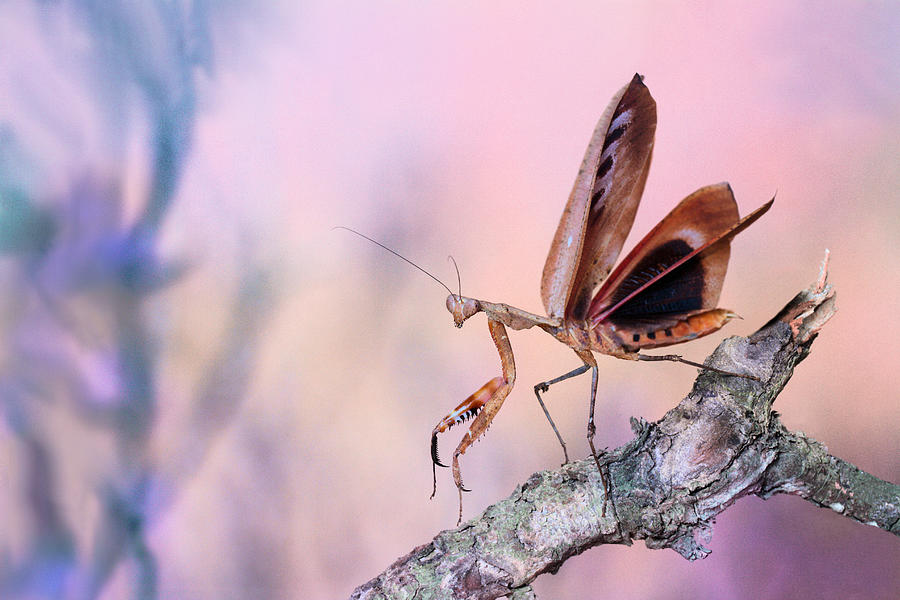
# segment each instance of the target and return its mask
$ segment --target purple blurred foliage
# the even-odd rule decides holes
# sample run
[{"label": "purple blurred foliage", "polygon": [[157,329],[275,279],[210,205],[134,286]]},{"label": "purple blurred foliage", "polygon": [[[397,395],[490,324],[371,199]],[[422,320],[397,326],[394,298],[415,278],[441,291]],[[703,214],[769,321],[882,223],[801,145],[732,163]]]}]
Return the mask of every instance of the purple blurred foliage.
[{"label": "purple blurred foliage", "polygon": [[[23,460],[23,513],[28,515],[26,551],[12,552],[0,539],[0,598],[98,598],[123,561],[132,577],[133,598],[157,598],[157,561],[146,540],[147,524],[162,514],[176,490],[199,466],[213,437],[231,420],[244,395],[255,359],[256,339],[272,300],[266,275],[256,265],[245,265],[245,277],[231,311],[234,325],[195,397],[191,434],[174,465],[151,460],[148,444],[159,411],[159,335],[145,309],[151,294],[177,283],[188,270],[184,263],[160,255],[160,232],[173,203],[190,149],[196,116],[198,76],[212,74],[211,16],[206,2],[83,2],[38,2],[36,9],[48,24],[46,43],[65,53],[68,40],[56,37],[50,23],[66,19],[90,40],[83,60],[105,136],[112,145],[124,146],[136,119],[143,119],[150,133],[147,194],[135,219],[125,219],[122,173],[88,169],[71,177],[67,192],[39,202],[33,173],[54,171],[17,131],[16,120],[0,123],[0,259],[6,285],[3,293],[15,314],[5,322],[8,360],[0,372],[0,410]],[[60,472],[69,456],[47,437],[41,407],[61,399],[82,424],[112,440],[114,469],[103,472],[95,491],[100,511],[84,553],[75,542],[74,527],[61,510]]]}]

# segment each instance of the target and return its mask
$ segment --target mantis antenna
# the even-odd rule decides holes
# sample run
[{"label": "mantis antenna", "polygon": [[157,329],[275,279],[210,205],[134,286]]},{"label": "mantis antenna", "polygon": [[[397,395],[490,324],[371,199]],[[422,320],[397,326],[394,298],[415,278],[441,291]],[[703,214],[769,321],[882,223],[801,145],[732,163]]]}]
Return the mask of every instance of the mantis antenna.
[{"label": "mantis antenna", "polygon": [[[331,229],[342,229],[350,232],[369,241],[396,256],[425,274],[438,283],[448,291],[450,295],[454,295],[452,291],[446,284],[431,273],[399,253],[387,246],[371,238],[360,232],[348,227],[342,226],[336,226]],[[459,282],[459,271],[457,266],[456,270]],[[456,261],[449,257],[453,262],[456,268]],[[460,285],[460,294],[461,292],[461,283]]]}]

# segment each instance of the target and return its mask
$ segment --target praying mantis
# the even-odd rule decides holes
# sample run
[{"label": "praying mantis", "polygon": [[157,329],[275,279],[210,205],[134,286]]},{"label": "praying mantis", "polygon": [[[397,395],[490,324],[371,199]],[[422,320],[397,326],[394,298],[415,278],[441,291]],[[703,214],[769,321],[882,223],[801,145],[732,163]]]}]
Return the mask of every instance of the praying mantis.
[{"label": "praying mantis", "polygon": [[507,329],[520,330],[538,327],[572,349],[583,364],[565,374],[534,386],[535,395],[569,462],[567,447],[540,394],[558,382],[592,371],[587,439],[605,489],[604,515],[611,496],[608,477],[602,467],[593,440],[595,434],[594,411],[598,385],[598,368],[593,352],[627,360],[674,361],[717,372],[755,379],[686,360],[678,355],[645,355],[642,350],[678,344],[716,332],[737,314],[717,306],[728,263],[731,239],[768,211],[774,198],[741,219],[730,185],[722,183],[701,188],[683,200],[612,270],[632,225],[649,171],[656,127],[656,104],[638,73],[614,97],[595,128],[546,259],[541,284],[541,299],[548,316],[534,314],[509,305],[478,300],[450,292],[446,304],[457,328],[478,313],[485,313],[489,331],[500,358],[502,374],[491,379],[444,417],[432,430],[431,445],[434,484],[432,498],[436,489],[436,466],[445,467],[438,454],[438,435],[471,418],[472,422],[451,456],[452,475],[459,495],[458,525],[462,519],[462,480],[458,458],[484,434],[516,383],[516,367]]},{"label": "praying mantis", "polygon": [[556,383],[592,371],[587,439],[605,490],[602,517],[611,498],[611,488],[593,441],[596,431],[594,413],[598,384],[598,367],[593,352],[627,360],[678,362],[726,375],[756,379],[751,375],[734,373],[684,359],[679,355],[646,355],[640,351],[679,344],[716,332],[737,315],[728,309],[717,308],[730,254],[730,240],[762,216],[775,203],[773,198],[741,219],[730,185],[723,183],[703,187],[686,197],[636,245],[613,271],[613,267],[633,223],[649,171],[656,128],[656,105],[641,76],[637,74],[615,95],[596,125],[546,259],[541,282],[541,299],[548,316],[537,315],[506,304],[483,301],[452,292],[443,282],[399,253],[354,230],[341,226],[401,258],[448,289],[447,308],[458,328],[478,313],[486,314],[489,331],[500,357],[501,371],[439,421],[430,434],[433,475],[432,499],[436,490],[436,466],[445,467],[438,454],[438,435],[472,418],[472,422],[453,453],[451,463],[453,479],[459,495],[458,525],[462,519],[463,484],[458,458],[484,434],[515,385],[516,367],[507,329],[520,330],[538,327],[574,351],[583,364],[567,373],[534,386],[535,395],[562,448],[565,462],[569,462],[567,447],[540,394]]}]

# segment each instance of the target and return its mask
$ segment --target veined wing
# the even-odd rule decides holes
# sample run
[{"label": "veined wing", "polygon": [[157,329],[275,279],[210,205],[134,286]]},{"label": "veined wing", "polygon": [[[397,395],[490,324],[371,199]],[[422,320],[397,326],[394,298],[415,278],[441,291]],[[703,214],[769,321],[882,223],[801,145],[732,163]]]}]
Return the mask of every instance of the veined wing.
[{"label": "veined wing", "polygon": [[544,267],[541,288],[541,297],[548,315],[552,317],[584,317],[593,291],[609,273],[631,228],[644,186],[651,158],[656,124],[656,104],[637,73],[630,83],[616,94],[596,126],[569,199],[560,221]]},{"label": "veined wing", "polygon": [[588,318],[596,322],[617,318],[683,313],[714,308],[720,295],[730,253],[730,239],[764,214],[772,205],[774,198],[740,221],[732,191],[727,182],[699,189],[683,200],[631,251],[594,297],[588,311]]}]

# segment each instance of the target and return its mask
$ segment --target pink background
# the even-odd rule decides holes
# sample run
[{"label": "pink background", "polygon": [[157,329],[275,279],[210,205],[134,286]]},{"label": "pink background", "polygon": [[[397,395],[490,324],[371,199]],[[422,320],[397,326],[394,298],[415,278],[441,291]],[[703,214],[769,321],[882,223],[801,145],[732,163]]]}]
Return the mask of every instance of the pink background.
[{"label": "pink background", "polygon": [[[154,516],[147,536],[159,563],[160,598],[341,598],[415,546],[456,523],[456,495],[449,472],[441,470],[435,501],[431,501],[430,430],[443,415],[500,370],[482,315],[457,332],[444,308],[446,291],[387,253],[332,226],[353,226],[404,254],[456,288],[448,253],[459,263],[464,294],[542,312],[538,288],[544,259],[592,129],[610,96],[639,71],[659,105],[653,167],[626,251],[684,196],[703,185],[728,180],[744,215],[778,193],[773,210],[735,240],[721,304],[744,316],[715,336],[677,348],[684,356],[700,361],[727,335],[749,335],[815,278],[825,247],[832,251],[831,275],[840,309],[775,405],[787,425],[827,444],[831,452],[880,477],[900,482],[900,409],[896,389],[900,333],[900,210],[900,12],[893,3],[759,2],[750,8],[738,3],[587,2],[554,9],[515,2],[454,4],[315,2],[245,12],[216,28],[217,70],[201,80],[193,143],[163,237],[165,254],[188,259],[194,268],[184,280],[153,299],[160,340],[159,411],[150,448],[157,464],[172,460],[202,367],[213,359],[229,326],[225,304],[249,255],[273,272],[279,301],[265,324],[245,399],[172,503]],[[891,598],[900,590],[900,544],[895,537],[792,497],[744,498],[718,518],[708,559],[691,564],[672,552],[614,546],[591,549],[533,585],[542,598]],[[31,189],[52,196],[84,168],[120,179],[128,213],[140,204],[146,184],[146,124],[113,137],[93,123],[81,71],[59,49],[85,43],[61,18],[48,25],[32,6],[17,2],[0,8],[0,39],[18,51],[0,58],[0,109],[57,167]],[[561,452],[533,397],[531,386],[579,365],[571,351],[539,332],[513,332],[519,383],[485,438],[463,458],[466,519],[507,495],[534,471],[558,466]],[[696,371],[680,365],[630,363],[600,357],[599,444],[614,447],[630,440],[629,416],[658,419],[688,392]],[[60,405],[52,412],[70,494],[65,506],[83,549],[91,540],[92,491],[104,468],[103,444],[84,446],[76,418]],[[549,404],[574,457],[586,456],[587,377],[553,388]],[[1,543],[15,558],[28,534],[13,522],[22,498],[12,450],[0,454],[0,485]],[[48,120],[70,123],[80,134],[78,148],[44,139]],[[103,598],[128,597],[129,565],[121,562]],[[447,457],[464,430],[456,428],[440,439]],[[1,425],[0,443],[14,447]]]}]

